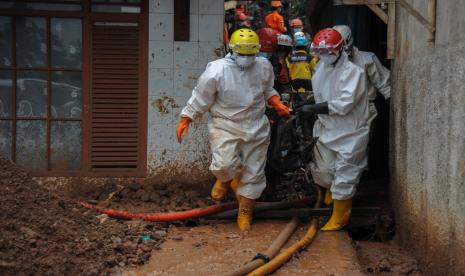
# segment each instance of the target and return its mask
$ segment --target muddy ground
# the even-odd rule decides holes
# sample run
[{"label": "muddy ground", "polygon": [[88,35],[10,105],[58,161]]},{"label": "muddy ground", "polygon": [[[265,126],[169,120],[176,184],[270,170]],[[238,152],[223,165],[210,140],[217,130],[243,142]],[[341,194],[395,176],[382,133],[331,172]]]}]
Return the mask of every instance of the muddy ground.
[{"label": "muddy ground", "polygon": [[[82,208],[75,199],[67,198],[53,194],[39,185],[24,172],[18,169],[10,162],[0,157],[0,275],[105,275],[112,274],[129,265],[139,265],[148,261],[153,250],[157,249],[165,237],[168,224],[116,220],[98,214],[93,211]],[[174,195],[168,190],[164,195],[159,194],[162,201],[157,202],[160,207],[162,203],[178,202],[177,208],[186,208],[195,207],[202,204],[200,200],[193,202],[187,199],[189,192]],[[104,187],[82,196],[98,202],[114,189]],[[140,187],[133,187],[127,192],[128,198],[131,193],[136,194]],[[173,205],[165,204],[165,211],[170,210]],[[138,192],[142,197],[148,193]]]},{"label": "muddy ground", "polygon": [[410,256],[401,248],[392,241],[384,242],[360,241],[356,243],[357,256],[364,272],[369,275],[414,275],[416,276],[423,275],[420,267],[415,259]]},{"label": "muddy ground", "polygon": [[[78,204],[77,199],[83,199],[102,206],[135,212],[161,212],[178,211],[212,204],[208,197],[208,190],[195,190],[191,187],[180,184],[162,186],[144,185],[136,183],[128,183],[124,186],[112,183],[71,193],[70,195],[52,193],[32,179],[27,173],[18,169],[7,160],[0,158],[0,260],[0,275],[104,275],[133,273],[137,270],[137,275],[143,275],[160,257],[169,260],[171,255],[162,252],[164,242],[177,242],[189,239],[189,249],[176,251],[189,253],[185,257],[190,259],[205,258],[206,245],[213,245],[220,240],[221,232],[214,235],[199,235],[198,239],[183,237],[182,233],[188,231],[192,233],[200,232],[204,229],[217,229],[223,227],[229,233],[225,239],[235,243],[240,234],[233,222],[216,226],[217,222],[202,220],[194,220],[170,223],[153,223],[138,221],[126,221],[111,219],[92,210],[85,209]],[[354,255],[360,260],[360,271],[370,275],[420,275],[420,270],[413,259],[406,255],[393,242],[383,243],[358,241]],[[301,261],[306,252],[293,259],[281,273],[310,270],[314,272],[312,265]],[[273,228],[276,233],[283,225],[283,221],[267,221],[264,227],[257,226],[255,236],[271,238],[268,229]],[[242,262],[248,260],[253,252],[237,250],[245,255],[238,257]],[[326,251],[314,248],[315,252],[309,249],[310,255],[319,252],[324,255]],[[264,246],[269,243],[258,241],[257,245]],[[228,263],[228,261],[217,259],[218,263]],[[328,259],[321,255],[321,260]],[[326,244],[324,241],[316,244]]]}]

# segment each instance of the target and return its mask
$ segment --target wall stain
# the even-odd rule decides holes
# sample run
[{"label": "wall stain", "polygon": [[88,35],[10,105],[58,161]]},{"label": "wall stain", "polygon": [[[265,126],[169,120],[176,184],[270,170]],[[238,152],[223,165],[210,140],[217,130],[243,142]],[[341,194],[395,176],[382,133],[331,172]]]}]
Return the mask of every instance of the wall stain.
[{"label": "wall stain", "polygon": [[224,56],[223,49],[221,48],[216,48],[214,49],[214,53],[218,58],[222,58]]},{"label": "wall stain", "polygon": [[163,114],[167,114],[171,111],[169,111],[170,107],[171,109],[179,107],[179,106],[173,98],[167,96],[163,96],[163,97],[157,99],[152,102],[152,106],[159,112]]}]

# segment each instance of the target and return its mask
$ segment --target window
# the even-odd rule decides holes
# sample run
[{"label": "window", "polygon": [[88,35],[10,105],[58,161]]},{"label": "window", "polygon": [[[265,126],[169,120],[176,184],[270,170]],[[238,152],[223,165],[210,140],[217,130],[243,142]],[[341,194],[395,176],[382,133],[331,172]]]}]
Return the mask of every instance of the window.
[{"label": "window", "polygon": [[189,32],[190,28],[189,26],[190,18],[190,0],[174,0],[174,41],[189,41],[189,36],[190,36]]},{"label": "window", "polygon": [[146,174],[147,75],[147,16],[148,0],[74,0],[52,1],[43,0],[13,1],[0,1],[0,155],[8,157],[33,174],[49,176],[86,175],[132,176]]},{"label": "window", "polygon": [[82,20],[73,18],[38,17],[19,16],[0,16],[0,35],[3,39],[0,45],[0,86],[0,151],[4,156],[8,156],[19,165],[34,171],[65,170],[81,170],[82,146],[81,140],[82,126]]},{"label": "window", "polygon": [[141,13],[141,0],[92,0],[92,7],[91,5],[92,12],[118,13]]}]

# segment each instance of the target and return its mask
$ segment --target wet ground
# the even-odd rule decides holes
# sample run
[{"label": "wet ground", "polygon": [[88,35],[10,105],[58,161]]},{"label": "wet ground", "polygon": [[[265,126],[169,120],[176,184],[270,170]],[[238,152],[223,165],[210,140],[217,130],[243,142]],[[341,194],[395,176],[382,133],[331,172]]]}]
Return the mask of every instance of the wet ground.
[{"label": "wet ground", "polygon": [[[284,227],[287,221],[281,220],[268,221],[258,220],[254,222],[253,230],[246,235],[240,233],[235,222],[195,220],[185,222],[155,223],[116,220],[82,208],[75,199],[84,199],[112,208],[137,212],[173,212],[212,204],[205,189],[198,191],[181,183],[164,186],[132,184],[121,186],[112,183],[67,197],[63,194],[58,195],[44,188],[8,161],[0,158],[0,254],[0,275],[62,275],[66,274],[77,275],[221,275],[231,271],[250,260],[259,252],[263,252]],[[392,242],[354,242],[346,232],[333,233],[320,233],[309,248],[299,253],[273,275],[381,275],[421,275],[416,262]],[[393,234],[389,229],[392,223],[387,219],[362,220],[353,217],[353,225],[367,225],[360,231],[356,228],[349,228],[352,237],[376,240],[391,239]],[[361,189],[356,205],[373,206],[377,198],[383,198],[385,193],[378,194]],[[306,222],[302,224],[289,243],[296,241],[306,231]],[[373,185],[367,185],[376,192],[382,191]],[[111,197],[112,201],[104,201]]]},{"label": "wet ground", "polygon": [[[170,229],[166,240],[159,249],[153,252],[152,257],[148,263],[138,268],[126,270],[123,275],[221,275],[230,272],[251,260],[257,253],[264,252],[273,240],[286,225],[286,221],[257,221],[254,225],[252,231],[245,235],[241,234],[234,223],[222,223],[191,228],[182,228],[178,227]],[[310,247],[296,255],[293,259],[278,270],[274,275],[363,275],[362,269],[358,263],[356,252],[351,240],[346,232],[336,232],[334,233],[320,233]],[[304,234],[307,225],[302,225],[288,243],[287,247]]]},{"label": "wet ground", "polygon": [[421,269],[416,260],[407,254],[405,250],[401,248],[392,241],[384,242],[360,241],[356,243],[357,256],[364,272],[369,275],[413,275],[417,276],[422,275]]}]

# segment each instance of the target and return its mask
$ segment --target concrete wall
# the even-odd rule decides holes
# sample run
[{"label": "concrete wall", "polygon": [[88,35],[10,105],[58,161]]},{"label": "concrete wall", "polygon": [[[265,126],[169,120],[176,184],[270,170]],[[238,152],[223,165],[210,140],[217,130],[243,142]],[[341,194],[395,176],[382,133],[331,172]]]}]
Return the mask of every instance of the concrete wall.
[{"label": "concrete wall", "polygon": [[[397,24],[397,50],[393,73],[394,92],[391,102],[391,168],[392,186],[391,197],[397,218],[399,242],[411,250],[426,266],[424,270],[427,275],[465,275],[465,138],[465,6],[462,0],[439,0],[437,6],[437,33],[435,46],[428,46],[426,29],[402,8],[398,5]],[[427,15],[427,0],[408,0],[421,14]]]},{"label": "concrete wall", "polygon": [[148,128],[148,168],[150,177],[157,181],[165,182],[185,180],[192,182],[198,182],[203,181],[210,177],[208,170],[210,159],[206,126],[206,118],[197,121],[190,130],[186,141],[181,145],[177,142],[175,132],[181,110],[189,98],[199,76],[203,71],[207,63],[223,56],[222,50],[224,11],[224,0],[190,0],[190,41],[174,41],[173,35],[174,11],[172,0],[150,0],[149,29],[149,71]]}]

